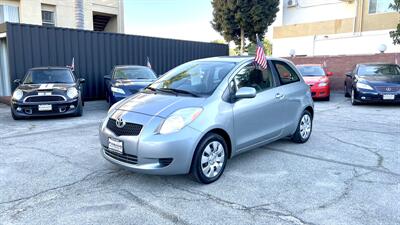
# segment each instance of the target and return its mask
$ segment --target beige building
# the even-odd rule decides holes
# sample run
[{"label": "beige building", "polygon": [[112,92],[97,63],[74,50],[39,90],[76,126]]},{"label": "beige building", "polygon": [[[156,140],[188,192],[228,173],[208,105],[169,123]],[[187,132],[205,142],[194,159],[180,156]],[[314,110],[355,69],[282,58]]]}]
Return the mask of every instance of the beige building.
[{"label": "beige building", "polygon": [[385,49],[386,52],[400,52],[400,46],[394,46],[388,32],[395,29],[400,21],[400,14],[389,8],[389,4],[394,0],[282,0],[279,13],[276,21],[273,26],[273,54],[279,56],[288,56],[291,54],[312,56],[317,55],[332,55],[371,54],[378,53],[380,49]]},{"label": "beige building", "polygon": [[0,23],[9,22],[15,22],[39,25],[82,29],[98,31],[114,32],[123,33],[124,29],[123,0],[0,0]]}]

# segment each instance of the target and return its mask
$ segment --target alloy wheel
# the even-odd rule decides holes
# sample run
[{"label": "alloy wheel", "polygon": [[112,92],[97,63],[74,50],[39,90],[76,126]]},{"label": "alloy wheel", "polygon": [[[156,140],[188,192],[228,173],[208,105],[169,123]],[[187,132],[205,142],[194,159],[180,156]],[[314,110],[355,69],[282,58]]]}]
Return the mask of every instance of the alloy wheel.
[{"label": "alloy wheel", "polygon": [[225,161],[225,153],[223,145],[219,142],[217,141],[213,141],[206,145],[206,146],[204,150],[203,151],[201,158],[201,168],[204,175],[208,178],[213,178],[219,175],[224,165]]},{"label": "alloy wheel", "polygon": [[304,114],[301,120],[300,125],[300,132],[301,136],[303,139],[307,139],[309,136],[311,132],[312,122],[311,118],[308,114]]}]

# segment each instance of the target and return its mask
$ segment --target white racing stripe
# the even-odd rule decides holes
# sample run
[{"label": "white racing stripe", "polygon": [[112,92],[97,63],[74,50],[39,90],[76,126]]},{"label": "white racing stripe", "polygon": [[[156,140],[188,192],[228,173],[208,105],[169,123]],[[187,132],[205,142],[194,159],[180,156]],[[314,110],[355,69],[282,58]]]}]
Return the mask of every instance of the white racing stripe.
[{"label": "white racing stripe", "polygon": [[53,88],[54,84],[41,84],[38,90],[42,90],[51,89]]}]

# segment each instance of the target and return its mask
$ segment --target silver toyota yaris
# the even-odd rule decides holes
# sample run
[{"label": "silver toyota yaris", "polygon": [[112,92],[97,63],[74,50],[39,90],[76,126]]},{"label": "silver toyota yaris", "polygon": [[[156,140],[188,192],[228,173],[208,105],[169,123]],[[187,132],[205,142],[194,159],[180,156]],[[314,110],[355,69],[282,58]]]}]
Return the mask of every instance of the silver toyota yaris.
[{"label": "silver toyota yaris", "polygon": [[196,180],[203,183],[215,182],[222,174],[229,158],[279,139],[289,136],[294,142],[303,143],[307,141],[311,134],[314,109],[309,86],[304,82],[296,68],[290,61],[278,58],[268,58],[268,68],[264,70],[255,65],[253,57],[219,57],[192,61],[179,66],[170,71],[139,93],[115,104],[110,109],[100,128],[101,154],[111,162],[134,171],[151,174],[182,174],[191,173]]}]

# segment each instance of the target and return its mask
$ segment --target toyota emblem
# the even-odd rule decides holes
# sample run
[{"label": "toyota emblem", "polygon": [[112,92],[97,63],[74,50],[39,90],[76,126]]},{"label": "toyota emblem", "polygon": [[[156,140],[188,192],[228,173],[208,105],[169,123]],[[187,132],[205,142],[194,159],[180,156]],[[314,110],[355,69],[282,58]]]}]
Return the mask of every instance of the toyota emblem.
[{"label": "toyota emblem", "polygon": [[388,88],[387,86],[386,91],[388,91],[388,92],[392,90],[389,86]]},{"label": "toyota emblem", "polygon": [[116,121],[116,126],[119,128],[123,128],[124,127],[126,123],[122,118],[123,117],[119,117]]}]

